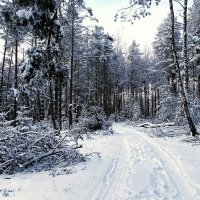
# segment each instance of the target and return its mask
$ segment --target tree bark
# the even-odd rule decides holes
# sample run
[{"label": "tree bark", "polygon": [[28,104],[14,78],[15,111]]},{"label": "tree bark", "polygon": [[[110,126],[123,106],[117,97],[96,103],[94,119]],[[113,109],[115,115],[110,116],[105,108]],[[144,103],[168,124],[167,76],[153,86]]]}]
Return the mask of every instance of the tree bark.
[{"label": "tree bark", "polygon": [[175,72],[177,76],[179,84],[180,92],[179,90],[182,103],[184,109],[185,115],[187,119],[188,123],[192,136],[195,136],[197,133],[197,131],[192,119],[188,105],[188,103],[184,89],[183,83],[182,80],[180,71],[180,67],[178,59],[174,34],[175,36],[175,32],[174,27],[175,29],[174,20],[174,15],[173,0],[169,0],[170,9],[171,17],[171,25],[172,43],[172,51],[175,68]]},{"label": "tree bark", "polygon": [[189,75],[188,62],[189,64],[188,60],[188,56],[187,45],[188,41],[187,24],[187,13],[188,5],[187,7],[188,1],[189,0],[184,0],[184,14],[183,18],[184,16],[183,25],[183,53],[184,69],[185,74],[184,79],[185,79],[184,82],[185,90],[186,94],[188,93],[189,85]]},{"label": "tree bark", "polygon": [[7,107],[8,99],[8,93],[10,85],[10,81],[11,69],[13,62],[13,55],[14,47],[12,47],[10,61],[9,62],[9,66],[7,78],[6,85],[6,96],[5,103]]},{"label": "tree bark", "polygon": [[2,67],[1,74],[0,89],[0,103],[1,109],[3,112],[3,89],[4,75],[5,64],[5,60],[7,48],[7,39],[6,37],[4,48],[3,58]]},{"label": "tree bark", "polygon": [[17,111],[17,98],[18,82],[18,38],[16,38],[15,41],[15,67],[14,82],[14,127],[16,127]]},{"label": "tree bark", "polygon": [[65,117],[68,117],[68,112],[69,114],[68,107],[68,80],[65,80]]},{"label": "tree bark", "polygon": [[74,0],[71,0],[72,11],[72,15],[71,30],[71,62],[70,60],[71,64],[71,69],[70,84],[69,105],[69,128],[70,130],[73,126],[73,81],[74,65],[74,34],[75,36],[74,32],[75,26],[74,28],[75,18],[74,8],[75,10]]},{"label": "tree bark", "polygon": [[104,111],[106,115],[106,116],[108,120],[108,84],[107,77],[108,79],[107,70],[107,64],[105,59],[104,62],[103,68],[104,80],[104,97],[103,99]]},{"label": "tree bark", "polygon": [[59,113],[58,108],[59,104],[58,106],[59,102],[59,82],[58,84],[59,80],[57,79],[59,79],[56,75],[54,79],[55,84],[54,89],[54,102],[53,100],[54,104],[55,118],[57,121],[58,119],[58,115],[59,117],[58,111]]},{"label": "tree bark", "polygon": [[151,111],[152,117],[156,116],[154,114],[154,108],[155,110],[154,105],[155,105],[154,100],[155,100],[154,95],[154,91],[152,88],[151,93]]},{"label": "tree bark", "polygon": [[157,110],[156,108],[157,112],[158,113],[159,113],[160,105],[160,91],[158,87],[157,92]]},{"label": "tree bark", "polygon": [[50,109],[52,121],[53,126],[56,131],[57,129],[55,116],[54,105],[53,96],[53,92],[51,80],[50,81],[49,91],[50,99]]},{"label": "tree bark", "polygon": [[61,131],[62,129],[62,83],[60,79],[59,81],[59,127]]},{"label": "tree bark", "polygon": [[148,118],[150,115],[150,105],[149,92],[149,84],[147,84],[146,89],[146,96],[147,94],[146,99],[146,112]]}]

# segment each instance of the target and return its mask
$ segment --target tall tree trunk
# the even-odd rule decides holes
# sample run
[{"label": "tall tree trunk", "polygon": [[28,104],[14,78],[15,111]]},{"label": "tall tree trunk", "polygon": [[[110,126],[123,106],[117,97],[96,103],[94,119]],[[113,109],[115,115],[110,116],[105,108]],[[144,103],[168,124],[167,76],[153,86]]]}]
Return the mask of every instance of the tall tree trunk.
[{"label": "tall tree trunk", "polygon": [[37,101],[34,102],[37,102],[37,107],[36,105],[34,106],[38,109],[35,110],[37,110],[36,115],[37,115],[36,118],[37,121],[40,121],[41,111],[41,107],[40,94],[39,89],[37,92]]},{"label": "tall tree trunk", "polygon": [[65,80],[65,117],[68,117],[68,112],[69,114],[68,107],[68,80]]},{"label": "tall tree trunk", "polygon": [[74,28],[75,18],[74,8],[75,10],[74,0],[71,0],[72,11],[72,15],[71,30],[71,69],[70,84],[69,105],[70,103],[69,108],[69,128],[71,129],[73,126],[73,81],[74,65],[74,32],[75,26]]},{"label": "tall tree trunk", "polygon": [[150,102],[149,97],[149,83],[146,87],[146,94],[147,92],[146,96],[147,94],[146,99],[146,112],[148,118],[150,115],[150,105],[149,100]]},{"label": "tall tree trunk", "polygon": [[184,14],[183,18],[184,16],[183,25],[183,53],[184,69],[185,73],[184,80],[185,78],[184,83],[186,95],[188,93],[189,85],[189,76],[188,61],[188,57],[187,44],[188,40],[186,39],[188,39],[187,26],[187,10],[188,8],[187,3],[188,5],[188,0],[184,0]]},{"label": "tall tree trunk", "polygon": [[38,117],[37,115],[38,121],[45,119],[44,118],[43,105],[42,106],[43,102],[42,104],[43,101],[41,97],[40,91],[38,89],[37,94],[37,101],[35,101],[39,104],[37,105],[38,109]]},{"label": "tall tree trunk", "polygon": [[86,92],[86,96],[85,101],[86,101],[86,105],[89,105],[90,93],[90,65],[88,60],[87,63],[87,76],[86,74],[87,78],[86,87],[87,88]]},{"label": "tall tree trunk", "polygon": [[151,93],[151,111],[152,117],[156,116],[154,115],[154,111],[155,107],[154,108],[155,102],[154,103],[155,98],[154,95],[154,91],[152,88]]},{"label": "tall tree trunk", "polygon": [[10,79],[11,69],[13,62],[13,53],[14,47],[12,47],[10,61],[9,62],[9,66],[7,78],[6,85],[6,96],[5,103],[7,106],[8,100],[8,92],[10,85]]},{"label": "tall tree trunk", "polygon": [[175,29],[174,20],[174,15],[173,0],[169,0],[170,9],[171,17],[172,41],[172,51],[174,62],[175,71],[178,79],[180,91],[180,95],[184,110],[188,123],[192,136],[195,136],[197,133],[197,131],[192,119],[192,117],[191,117],[188,105],[188,103],[184,89],[183,83],[182,80],[180,71],[180,67],[178,59],[174,34],[175,36],[175,32],[174,27]]},{"label": "tall tree trunk", "polygon": [[107,77],[108,79],[107,74],[107,64],[105,59],[104,62],[104,66],[103,70],[104,78],[104,96],[103,101],[104,107],[104,111],[106,115],[106,116],[108,120],[108,84]]},{"label": "tall tree trunk", "polygon": [[98,62],[99,64],[98,58],[96,58],[95,73],[95,105],[98,105],[98,86],[99,88],[98,79],[98,75],[99,77],[98,70],[99,66]]},{"label": "tall tree trunk", "polygon": [[144,102],[143,100],[144,106],[144,115],[146,119],[147,115],[147,88],[145,84],[143,90],[144,88]]},{"label": "tall tree trunk", "polygon": [[59,127],[61,131],[62,129],[62,83],[60,79],[59,81]]},{"label": "tall tree trunk", "polygon": [[54,89],[54,102],[53,100],[54,104],[55,118],[57,121],[58,119],[58,115],[59,117],[58,111],[59,113],[58,109],[59,103],[59,82],[58,84],[59,80],[57,79],[59,79],[56,75],[55,77],[55,81],[54,79],[55,84]]},{"label": "tall tree trunk", "polygon": [[53,90],[51,80],[50,81],[49,91],[50,99],[50,109],[52,121],[53,126],[56,131],[57,129],[57,128],[55,116],[54,104],[53,97]]},{"label": "tall tree trunk", "polygon": [[198,76],[197,87],[196,85],[197,89],[197,95],[200,100],[200,75]]},{"label": "tall tree trunk", "polygon": [[159,113],[160,105],[160,91],[158,87],[157,91],[157,95],[156,96],[157,100],[156,113],[154,114],[158,114]]},{"label": "tall tree trunk", "polygon": [[155,89],[154,94],[154,116],[156,116],[157,112],[158,103],[157,102],[157,89]]},{"label": "tall tree trunk", "polygon": [[2,68],[1,73],[0,88],[0,107],[2,111],[3,109],[3,89],[4,75],[5,64],[5,60],[7,48],[7,39],[6,37],[5,43],[3,57]]},{"label": "tall tree trunk", "polygon": [[16,127],[17,111],[17,106],[18,90],[18,38],[16,38],[15,41],[15,67],[14,82],[14,111],[13,116],[14,114],[14,127]]},{"label": "tall tree trunk", "polygon": [[140,104],[141,115],[144,116],[144,112],[143,99],[143,92],[142,90],[139,94]]}]

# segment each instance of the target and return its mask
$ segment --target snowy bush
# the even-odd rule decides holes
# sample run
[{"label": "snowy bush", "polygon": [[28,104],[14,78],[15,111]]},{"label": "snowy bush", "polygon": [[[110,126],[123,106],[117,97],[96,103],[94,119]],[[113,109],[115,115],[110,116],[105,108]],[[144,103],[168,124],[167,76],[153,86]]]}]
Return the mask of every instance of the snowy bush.
[{"label": "snowy bush", "polygon": [[124,106],[119,115],[120,115],[120,119],[123,120],[127,119],[130,120],[138,120],[139,118],[140,116],[141,118],[141,111],[139,103],[134,101],[128,101]]},{"label": "snowy bush", "polygon": [[107,121],[105,115],[105,114],[101,108],[97,106],[93,106],[86,109],[83,109],[82,114],[80,118],[80,126],[83,131],[90,131],[103,130],[107,129],[111,126],[111,122]]},{"label": "snowy bush", "polygon": [[[30,171],[35,170],[46,170],[56,166],[59,164],[67,165],[78,162],[84,158],[77,150],[78,146],[76,139],[72,135],[70,131],[62,132],[58,135],[54,130],[47,127],[40,127],[34,126],[30,124],[27,127],[27,123],[24,119],[31,120],[24,117],[22,121],[18,120],[18,123],[16,127],[12,127],[12,121],[6,121],[3,114],[1,117],[0,142],[0,173],[6,173],[10,174],[27,169],[26,170]],[[21,117],[19,114],[19,118]]]},{"label": "snowy bush", "polygon": [[193,118],[194,122],[198,124],[199,122],[200,124],[200,114],[199,116],[200,110],[200,106],[199,102],[200,104],[199,100],[195,99],[196,100],[191,101],[190,105],[192,118]]},{"label": "snowy bush", "polygon": [[171,93],[170,89],[168,90],[167,88],[163,88],[159,91],[161,91],[161,96],[159,106],[160,104],[160,106],[158,110],[158,118],[159,120],[168,122],[169,121],[173,121],[180,125],[185,123],[185,118],[183,110],[181,101],[179,96],[177,93],[176,95]]}]

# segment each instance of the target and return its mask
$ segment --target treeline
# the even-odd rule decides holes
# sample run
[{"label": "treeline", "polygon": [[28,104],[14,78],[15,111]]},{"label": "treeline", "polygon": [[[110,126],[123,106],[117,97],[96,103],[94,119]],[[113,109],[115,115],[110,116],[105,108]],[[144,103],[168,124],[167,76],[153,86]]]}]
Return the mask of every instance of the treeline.
[{"label": "treeline", "polygon": [[98,26],[91,28],[84,26],[83,22],[85,18],[93,18],[91,9],[87,8],[82,0],[58,1],[53,0],[47,1],[29,1],[17,0],[15,1],[1,1],[1,19],[2,39],[4,39],[4,49],[1,70],[0,95],[0,107],[3,118],[13,121],[13,125],[17,127],[19,113],[24,112],[36,122],[50,119],[54,128],[58,130],[63,129],[63,125],[69,124],[70,129],[73,125],[73,122],[77,122],[82,112],[93,106],[96,106],[103,109],[107,118],[114,112],[119,112],[123,105],[123,93],[126,82],[125,71],[126,63],[121,51],[113,46],[114,40],[110,35],[105,33],[102,27]]},{"label": "treeline", "polygon": [[[28,1],[21,0],[9,1],[1,1],[0,12],[1,37],[4,41],[4,47],[1,67],[0,92],[0,106],[2,120],[6,119],[12,121],[13,126],[17,126],[22,113],[36,122],[50,120],[54,129],[59,130],[68,127],[72,128],[74,123],[78,123],[83,114],[90,112],[94,115],[98,111],[104,113],[107,119],[112,118],[116,120],[125,119],[137,119],[143,117],[157,118],[161,120],[176,120],[180,122],[184,115],[184,110],[181,105],[182,100],[178,95],[182,90],[180,82],[180,78],[182,83],[193,118],[198,121],[199,102],[200,86],[199,66],[200,48],[200,3],[196,0],[190,10],[183,5],[183,23],[178,22],[176,16],[173,21],[171,12],[159,27],[153,45],[154,55],[146,49],[142,54],[137,43],[134,40],[125,54],[115,43],[115,39],[105,32],[101,26],[87,27],[83,23],[86,18],[94,20],[92,10],[86,7],[83,0],[70,0]],[[172,37],[175,42],[175,50],[179,67],[180,77],[177,71],[172,42]],[[123,18],[126,19],[126,13]]]},{"label": "treeline", "polygon": [[[200,122],[199,115],[200,107],[199,96],[200,80],[199,76],[200,56],[200,2],[195,0],[193,6],[189,9],[187,5],[187,0],[178,3],[181,5],[182,13],[178,21],[173,8],[175,2],[170,1],[170,13],[158,28],[153,44],[153,55],[149,57],[147,51],[142,55],[134,41],[129,50],[129,54],[128,59],[130,79],[129,90],[134,98],[134,102],[137,102],[138,111],[145,117],[151,117],[156,115],[157,119],[169,121],[170,120],[176,120],[177,123],[183,123],[187,119],[195,133],[193,121],[196,123]],[[122,16],[127,20],[128,14],[123,10]],[[138,6],[148,4],[149,1],[145,2],[141,1]],[[136,15],[140,16],[140,13],[134,13]],[[131,4],[130,7],[137,6]],[[144,13],[148,14],[144,9]],[[127,107],[130,109],[131,106]]]}]

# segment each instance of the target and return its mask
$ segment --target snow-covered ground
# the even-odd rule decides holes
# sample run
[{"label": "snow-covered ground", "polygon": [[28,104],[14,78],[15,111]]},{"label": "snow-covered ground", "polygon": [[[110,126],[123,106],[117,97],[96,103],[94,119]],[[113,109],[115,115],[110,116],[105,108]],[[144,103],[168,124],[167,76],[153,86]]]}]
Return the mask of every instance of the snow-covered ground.
[{"label": "snow-covered ground", "polygon": [[90,160],[64,170],[26,174],[19,174],[11,176],[3,175],[0,176],[0,199],[4,200],[94,200],[170,200],[174,199],[181,200],[200,200],[200,146],[192,146],[191,144],[180,142],[180,138],[153,138],[143,132],[141,128],[132,127],[121,124],[113,124],[114,135],[102,135],[96,136],[83,142],[84,147],[81,152],[90,154]]}]

